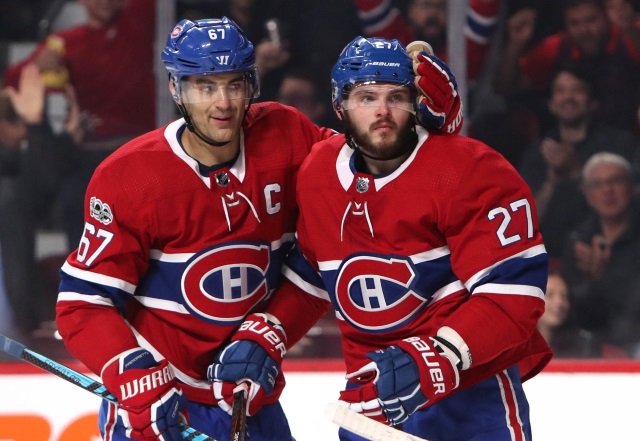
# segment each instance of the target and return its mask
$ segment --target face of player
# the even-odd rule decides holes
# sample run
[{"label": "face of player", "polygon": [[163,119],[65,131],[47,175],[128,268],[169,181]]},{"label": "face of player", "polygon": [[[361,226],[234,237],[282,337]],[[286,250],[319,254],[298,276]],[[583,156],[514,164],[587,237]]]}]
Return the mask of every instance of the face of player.
[{"label": "face of player", "polygon": [[242,74],[232,73],[228,74],[207,75],[187,77],[181,81],[181,93],[180,98],[192,120],[193,124],[200,133],[217,143],[234,143],[239,140],[240,129],[244,116],[248,93],[248,87],[246,79]]},{"label": "face of player", "polygon": [[407,86],[400,86],[392,84],[374,84],[362,83],[356,85],[350,92],[348,98],[343,101],[342,105],[346,127],[357,144],[364,153],[382,160],[395,158],[403,151],[410,151],[413,149],[407,149],[407,143],[412,141],[412,133],[414,122],[414,117],[411,92]]},{"label": "face of player", "polygon": [[597,105],[591,96],[589,85],[584,81],[569,72],[561,72],[556,77],[552,85],[551,95],[549,103],[550,112],[564,125],[573,125],[584,122],[592,113],[595,109]]},{"label": "face of player", "polygon": [[606,44],[609,27],[609,23],[607,18],[603,11],[597,6],[593,4],[582,4],[565,10],[565,27],[570,37],[584,54],[588,57],[598,56]]},{"label": "face of player", "polygon": [[627,215],[629,208],[632,195],[632,181],[629,175],[619,165],[603,163],[594,167],[590,172],[588,177],[584,183],[584,188],[588,203],[598,214],[603,219],[617,220]]},{"label": "face of player", "polygon": [[553,328],[560,326],[566,319],[569,311],[570,305],[568,288],[566,283],[562,277],[556,274],[551,274],[548,279],[545,297],[545,311],[539,320],[542,326]]}]

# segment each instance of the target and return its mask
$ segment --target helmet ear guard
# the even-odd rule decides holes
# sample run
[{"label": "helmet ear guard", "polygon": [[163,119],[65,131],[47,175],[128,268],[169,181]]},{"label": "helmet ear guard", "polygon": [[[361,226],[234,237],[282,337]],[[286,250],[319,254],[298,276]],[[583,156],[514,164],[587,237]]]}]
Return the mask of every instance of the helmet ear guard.
[{"label": "helmet ear guard", "polygon": [[180,88],[179,83],[177,80],[177,78],[169,74],[169,77],[170,91],[175,102],[179,105],[181,104],[180,95]]}]

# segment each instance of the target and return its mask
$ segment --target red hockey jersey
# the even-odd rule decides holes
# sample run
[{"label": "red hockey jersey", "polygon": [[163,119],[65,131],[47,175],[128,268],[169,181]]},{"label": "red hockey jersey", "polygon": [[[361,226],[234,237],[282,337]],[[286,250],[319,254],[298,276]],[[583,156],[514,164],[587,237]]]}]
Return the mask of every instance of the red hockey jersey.
[{"label": "red hockey jersey", "polygon": [[282,262],[293,241],[298,210],[295,201],[296,176],[300,165],[314,143],[333,133],[329,130],[316,128],[304,115],[292,108],[273,103],[252,104],[244,122],[240,154],[233,166],[216,170],[206,177],[200,174],[198,163],[185,153],[178,141],[185,124],[181,119],[123,145],[97,168],[87,190],[85,200],[85,231],[78,249],[71,254],[62,268],[57,310],[57,322],[69,351],[98,375],[106,362],[127,348],[142,346],[159,358],[166,358],[175,370],[178,379],[191,387],[186,389],[189,398],[196,401],[214,402],[205,377],[207,366],[212,363],[215,351],[226,343],[246,314],[268,299],[279,283]]},{"label": "red hockey jersey", "polygon": [[534,327],[543,310],[548,266],[548,259],[538,227],[533,198],[527,186],[507,161],[494,150],[479,142],[465,137],[433,135],[418,127],[419,141],[411,156],[393,173],[376,177],[355,171],[354,152],[340,135],[315,145],[299,172],[297,200],[301,211],[297,229],[298,245],[287,262],[284,273],[292,283],[309,294],[332,301],[343,336],[343,350],[348,372],[353,372],[367,363],[366,353],[389,346],[408,336],[434,336],[443,325],[453,328],[469,346],[473,366],[461,375],[461,387],[473,384],[517,363],[521,363],[523,379],[538,373],[550,358],[551,352]]}]

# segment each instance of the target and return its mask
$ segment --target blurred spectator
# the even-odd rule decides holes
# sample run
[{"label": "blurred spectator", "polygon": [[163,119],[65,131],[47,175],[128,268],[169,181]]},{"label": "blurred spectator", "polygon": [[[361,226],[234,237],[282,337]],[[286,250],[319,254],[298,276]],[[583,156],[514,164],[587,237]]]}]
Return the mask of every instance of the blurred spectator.
[{"label": "blurred spectator", "polygon": [[554,358],[586,358],[601,357],[611,353],[600,344],[590,332],[575,326],[571,319],[571,305],[569,288],[565,280],[558,272],[553,271],[549,273],[545,296],[545,311],[537,323],[537,328],[554,351]]},{"label": "blurred spectator", "polygon": [[45,74],[49,90],[59,88],[69,80],[75,88],[81,109],[88,114],[91,125],[86,136],[86,141],[94,143],[92,148],[105,148],[101,145],[116,137],[120,138],[118,144],[155,126],[155,84],[153,72],[153,52],[155,9],[155,0],[79,0],[87,11],[88,20],[86,24],[57,32],[41,42],[28,58],[8,69],[3,84],[16,87],[21,70],[26,63],[35,62]]},{"label": "blurred spectator", "polygon": [[595,73],[595,88],[602,92],[600,103],[596,115],[599,120],[634,132],[638,129],[636,114],[640,101],[640,31],[636,25],[636,18],[631,2],[623,0],[609,0],[605,8],[604,0],[564,0],[563,7],[564,30],[546,38],[533,48],[528,48],[536,25],[537,13],[534,9],[527,8],[519,9],[508,18],[506,41],[495,71],[494,89],[509,99],[511,105],[530,111],[532,118],[538,119],[541,124],[545,124],[545,108],[544,101],[553,75],[558,66],[570,61],[584,63]]},{"label": "blurred spectator", "polygon": [[[354,0],[365,35],[385,38],[389,39],[396,38],[405,45],[415,40],[427,41],[432,47],[436,56],[446,62],[448,61],[447,46],[447,0],[409,0],[405,14],[389,0]],[[467,15],[467,21],[464,31],[467,47],[467,77],[471,82],[479,77],[484,66],[492,37],[497,27],[499,11],[501,0],[470,0]]]},{"label": "blurred spectator", "polygon": [[69,100],[72,106],[68,123],[64,134],[54,135],[44,116],[45,98],[45,84],[37,66],[32,63],[26,65],[22,71],[18,89],[8,88],[0,91],[0,146],[3,180],[0,189],[0,243],[2,247],[3,267],[7,296],[15,315],[15,322],[22,330],[29,331],[36,329],[40,323],[54,318],[54,307],[57,294],[56,283],[50,291],[46,292],[47,275],[37,263],[35,253],[36,231],[40,228],[50,228],[52,223],[52,212],[58,189],[60,172],[73,145],[72,133],[78,129],[80,117],[78,107],[70,90]]},{"label": "blurred spectator", "polygon": [[[192,19],[229,17],[242,28],[254,45],[256,53],[256,63],[260,72],[261,82],[261,92],[260,101],[276,100],[285,74],[290,70],[302,66],[314,66],[317,75],[328,78],[334,62],[334,54],[339,53],[348,42],[360,32],[353,4],[340,0],[308,0],[303,2],[296,0],[177,0],[177,13],[180,18]],[[330,90],[319,89],[319,94],[326,103],[330,103]]]},{"label": "blurred spectator", "polygon": [[231,19],[245,31],[249,40],[255,43],[256,61],[261,78],[261,101],[275,99],[280,81],[291,57],[290,22],[293,18],[290,14],[291,9],[286,6],[287,0],[229,0],[227,1],[189,1],[180,3],[177,12],[179,17],[191,20],[210,18],[220,18],[224,16]]},{"label": "blurred spectator", "polygon": [[562,271],[573,295],[577,324],[598,336],[602,341],[625,349],[630,356],[636,351],[640,339],[640,203],[633,196],[632,167],[626,159],[614,153],[601,152],[591,156],[582,169],[582,186],[592,212],[568,239],[562,263]]},{"label": "blurred spectator", "polygon": [[153,129],[156,125],[156,93],[153,60],[155,9],[155,0],[78,0],[86,9],[88,18],[85,24],[56,32],[40,43],[31,55],[25,60],[7,70],[4,84],[16,87],[20,73],[26,63],[35,62],[44,74],[49,92],[59,91],[69,81],[77,92],[77,99],[84,116],[84,138],[80,144],[80,158],[77,170],[71,174],[61,190],[63,194],[62,211],[70,248],[74,248],[79,241],[83,228],[84,191],[94,169],[108,154],[131,138]]},{"label": "blurred spectator", "polygon": [[564,26],[563,19],[563,1],[553,0],[519,0],[517,1],[506,1],[504,14],[505,12],[506,17],[510,17],[516,12],[522,9],[527,9],[534,10],[537,17],[532,35],[529,41],[529,47],[536,45],[545,38],[562,30]]},{"label": "blurred spectator", "polygon": [[559,259],[562,254],[562,249],[569,232],[581,223],[589,210],[580,187],[580,178],[583,165],[590,156],[599,151],[609,151],[622,155],[630,161],[634,161],[638,151],[638,143],[633,133],[606,125],[596,116],[599,102],[595,95],[596,91],[588,71],[581,65],[569,64],[559,68],[552,80],[551,92],[548,104],[549,111],[555,123],[547,129],[539,145],[524,152],[519,171],[531,188],[534,195],[540,221],[540,229],[545,239],[545,245],[551,259]]},{"label": "blurred spectator", "polygon": [[318,81],[313,70],[301,67],[294,67],[286,72],[280,85],[277,101],[296,108],[302,112],[317,125],[323,127],[331,127],[335,129],[338,122],[337,118],[330,118],[329,105],[329,101],[326,96],[320,96],[319,90],[325,90],[318,85]]}]

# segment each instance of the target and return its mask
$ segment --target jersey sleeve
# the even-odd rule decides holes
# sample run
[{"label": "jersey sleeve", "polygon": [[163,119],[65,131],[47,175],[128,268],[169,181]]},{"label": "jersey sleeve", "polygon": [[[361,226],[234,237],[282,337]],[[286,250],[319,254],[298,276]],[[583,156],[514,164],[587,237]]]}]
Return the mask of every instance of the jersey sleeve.
[{"label": "jersey sleeve", "polygon": [[[328,309],[331,305],[329,297],[317,268],[317,263],[311,250],[305,247],[305,252],[302,248],[307,242],[308,236],[302,212],[297,221],[297,239],[295,245],[288,254],[282,271],[285,279],[283,286],[277,293],[274,300],[268,310],[283,322],[288,338],[288,344],[292,344],[290,340],[298,340],[303,337]],[[300,320],[300,311],[305,311],[305,320]]]},{"label": "jersey sleeve", "polygon": [[369,37],[379,37],[389,39],[398,39],[404,46],[415,40],[414,34],[398,8],[394,6],[392,0],[353,0],[357,10],[357,16],[364,33]]},{"label": "jersey sleeve", "polygon": [[481,73],[486,61],[492,39],[496,31],[498,24],[500,0],[470,0],[469,7],[466,18],[465,35],[467,43],[467,66],[468,78],[472,80],[477,79]]},{"label": "jersey sleeve", "polygon": [[453,196],[445,204],[444,223],[441,227],[445,234],[450,251],[452,268],[470,293],[470,298],[445,320],[444,325],[453,329],[460,335],[469,348],[473,365],[487,364],[501,355],[518,347],[530,339],[536,328],[537,321],[544,311],[544,294],[548,272],[548,259],[538,227],[537,215],[530,190],[510,164],[493,150],[487,150],[468,163]]},{"label": "jersey sleeve", "polygon": [[329,301],[309,294],[294,284],[286,278],[278,289],[276,293],[270,301],[266,311],[278,318],[286,332],[288,349],[294,346],[318,321],[326,312],[331,305]]},{"label": "jersey sleeve", "polygon": [[78,249],[71,253],[61,269],[61,280],[56,308],[56,323],[70,353],[87,365],[93,372],[99,373],[106,362],[123,351],[138,346],[135,337],[122,318],[126,302],[132,297],[139,279],[147,267],[149,247],[147,236],[141,226],[150,224],[143,209],[134,209],[120,189],[119,178],[99,168],[93,177],[87,189],[84,212],[85,228]]},{"label": "jersey sleeve", "polygon": [[[483,67],[487,57],[491,40],[497,29],[501,0],[471,0],[467,9],[464,33],[467,41],[467,62],[468,78],[473,79],[478,77]],[[400,11],[391,0],[354,0],[359,21],[366,36],[371,37],[379,37],[389,39],[397,39],[405,46],[415,40],[416,36],[410,25]],[[446,53],[438,53],[437,56],[447,62]]]}]

